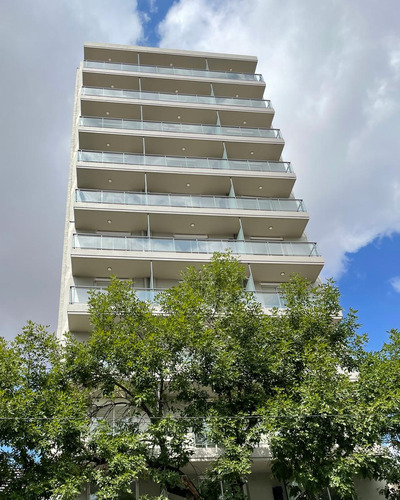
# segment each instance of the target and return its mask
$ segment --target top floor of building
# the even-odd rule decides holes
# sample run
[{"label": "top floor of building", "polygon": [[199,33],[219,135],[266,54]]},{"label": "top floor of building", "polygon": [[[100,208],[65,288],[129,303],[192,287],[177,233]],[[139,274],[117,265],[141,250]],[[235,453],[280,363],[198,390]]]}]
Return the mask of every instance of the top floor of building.
[{"label": "top floor of building", "polygon": [[263,83],[262,75],[256,73],[257,57],[246,55],[224,54],[182,50],[175,50],[137,46],[90,43],[84,43],[84,66],[90,68],[130,71],[135,71],[135,67],[142,72],[157,73],[173,75],[223,79]]}]

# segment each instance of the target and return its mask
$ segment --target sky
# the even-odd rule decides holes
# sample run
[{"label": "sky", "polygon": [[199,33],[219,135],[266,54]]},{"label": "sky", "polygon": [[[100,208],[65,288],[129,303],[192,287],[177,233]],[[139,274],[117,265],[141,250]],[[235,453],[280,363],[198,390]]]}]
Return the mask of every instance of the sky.
[{"label": "sky", "polygon": [[271,99],[276,112],[273,127],[280,128],[285,139],[284,160],[291,161],[298,178],[295,188],[296,197],[304,199],[311,218],[307,231],[309,239],[317,242],[326,262],[323,278],[333,277],[341,288],[344,311],[351,307],[359,311],[360,331],[370,334],[370,349],[378,349],[387,338],[387,330],[400,327],[400,12],[397,0],[281,0],[138,0],[1,0],[0,5],[1,80],[2,113],[0,140],[2,154],[1,239],[0,335],[12,339],[29,319],[56,328],[59,294],[75,76],[75,70],[82,58],[84,42],[117,43],[257,55],[258,69],[266,81],[265,99]]}]

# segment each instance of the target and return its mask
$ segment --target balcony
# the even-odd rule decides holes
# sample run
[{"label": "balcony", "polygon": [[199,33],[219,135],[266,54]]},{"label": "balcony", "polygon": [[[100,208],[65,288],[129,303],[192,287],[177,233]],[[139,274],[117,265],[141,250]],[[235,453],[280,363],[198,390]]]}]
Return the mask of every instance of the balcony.
[{"label": "balcony", "polygon": [[293,173],[290,162],[268,161],[260,161],[240,160],[213,158],[203,158],[168,156],[146,155],[114,152],[98,151],[78,150],[78,162],[85,162],[108,163],[132,165],[139,165],[161,167],[189,169],[231,170],[260,172]]},{"label": "balcony", "polygon": [[[87,306],[90,290],[105,291],[107,288],[96,286],[89,287],[81,286],[72,286],[70,289],[70,295],[69,300],[70,304],[68,310],[68,325],[69,331],[75,334],[82,340],[87,340],[89,332],[93,329],[89,321],[88,306]],[[251,292],[264,309],[269,310],[273,308],[284,308],[285,304],[280,294],[275,291],[267,292],[260,292]],[[157,295],[164,290],[160,289],[152,289],[134,288],[139,299],[145,301],[154,302]]]},{"label": "balcony", "polygon": [[182,270],[189,266],[197,266],[209,262],[214,252],[232,251],[243,263],[251,266],[253,277],[256,282],[271,282],[278,283],[286,281],[295,272],[314,282],[323,266],[323,260],[318,254],[316,244],[307,242],[269,241],[239,241],[232,239],[212,239],[159,237],[121,236],[86,234],[81,233],[74,236],[71,260],[73,275],[92,279],[98,276],[109,276],[110,273],[120,277],[136,280],[152,276],[156,279],[179,281]]},{"label": "balcony", "polygon": [[76,202],[74,207],[75,227],[78,232],[99,231],[128,232],[132,234],[146,234],[150,223],[152,234],[163,235],[170,234],[207,235],[212,238],[221,238],[223,234],[230,238],[240,232],[240,220],[245,235],[267,239],[282,237],[288,240],[299,239],[303,233],[309,218],[302,201],[290,198],[268,198],[215,196],[160,194],[152,193],[77,189],[76,194]]},{"label": "balcony", "polygon": [[290,198],[286,199],[258,198],[235,197],[183,195],[162,193],[150,193],[118,191],[92,190],[88,190],[76,189],[75,202],[110,204],[128,205],[195,208],[228,209],[267,211],[275,211],[306,212],[303,200]]},{"label": "balcony", "polygon": [[175,93],[148,92],[124,89],[99,88],[93,87],[82,87],[81,95],[90,96],[97,96],[129,99],[148,100],[165,102],[203,104],[217,106],[249,107],[263,109],[273,109],[270,101],[261,99],[237,98],[228,96],[224,97],[204,95],[191,95]]},{"label": "balcony", "polygon": [[287,256],[318,257],[319,255],[316,243],[310,242],[264,241],[240,241],[236,240],[186,239],[124,236],[115,236],[92,234],[74,234],[73,243],[73,249],[86,249],[139,252],[160,252],[181,253],[212,254],[215,252],[222,252],[229,250],[234,254],[260,255],[277,256]]},{"label": "balcony", "polygon": [[[284,302],[279,293],[275,292],[260,292],[248,292],[249,294],[253,294],[255,299],[265,308],[275,308],[273,307],[281,308],[285,307]],[[106,287],[96,287],[72,286],[70,289],[70,304],[87,304],[89,297],[89,292],[94,291],[106,291]],[[157,295],[166,290],[158,289],[149,289],[133,288],[139,300],[145,301],[154,302]]]},{"label": "balcony", "polygon": [[84,189],[104,189],[140,191],[144,191],[146,183],[148,192],[163,192],[187,194],[224,195],[230,190],[231,178],[237,196],[249,196],[256,197],[261,195],[270,198],[289,198],[296,178],[289,162],[267,162],[242,160],[229,160],[217,158],[202,158],[146,155],[138,154],[79,150],[77,156],[77,169],[78,187]]},{"label": "balcony", "polygon": [[212,125],[181,123],[142,121],[93,117],[81,117],[79,123],[81,127],[99,128],[108,129],[147,131],[155,132],[199,134],[204,135],[230,136],[256,138],[263,138],[279,140],[283,140],[282,136],[279,129],[250,128],[251,127],[232,127]]},{"label": "balcony", "polygon": [[[224,97],[229,96],[233,98],[250,99],[254,99],[259,100],[263,99],[264,89],[264,85],[257,82],[250,82],[219,80],[214,80],[187,78],[174,78],[169,75],[161,76],[163,75],[149,74],[145,75],[138,73],[135,74],[127,72],[102,72],[98,70],[92,70],[88,69],[83,71],[83,75],[82,85],[86,87],[121,89],[161,93],[210,96],[210,83],[212,86],[214,95]],[[253,110],[262,111],[261,109],[253,108]]]},{"label": "balcony", "polygon": [[123,72],[168,75],[174,77],[189,77],[209,79],[220,79],[233,81],[256,82],[263,82],[263,78],[261,74],[245,73],[241,73],[218,71],[169,67],[132,64],[107,62],[103,61],[92,61],[84,60],[84,68]]},{"label": "balcony", "polygon": [[255,56],[231,54],[222,54],[210,53],[182,50],[171,50],[139,46],[131,47],[110,44],[84,43],[84,59],[92,61],[111,61],[121,63],[146,65],[167,67],[172,66],[180,68],[198,69],[202,70],[233,71],[240,73],[254,73],[257,65],[257,59]]}]

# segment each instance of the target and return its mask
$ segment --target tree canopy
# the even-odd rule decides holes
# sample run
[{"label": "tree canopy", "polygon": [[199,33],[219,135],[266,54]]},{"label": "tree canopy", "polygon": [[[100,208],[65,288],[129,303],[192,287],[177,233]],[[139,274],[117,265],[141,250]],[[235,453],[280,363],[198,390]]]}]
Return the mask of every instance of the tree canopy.
[{"label": "tree canopy", "polygon": [[[282,290],[287,307],[267,315],[251,293],[244,291],[245,268],[229,254],[216,254],[210,264],[184,271],[180,284],[160,294],[155,305],[139,301],[130,283],[113,278],[106,292],[93,291],[88,305],[93,330],[87,342],[80,342],[70,335],[59,341],[43,327],[30,323],[10,345],[0,338],[0,499],[75,499],[88,482],[96,485],[98,499],[134,498],[131,484],[139,478],[151,480],[160,486],[161,496],[172,492],[185,498],[218,500],[222,482],[225,500],[246,498],[243,487],[251,471],[251,454],[260,444],[270,449],[272,474],[289,488],[295,498],[317,499],[323,488],[332,487],[342,499],[354,494],[354,476],[387,480],[386,498],[400,498],[399,436],[400,416],[400,335],[394,330],[380,352],[366,352],[364,337],[357,334],[358,324],[354,311],[342,318],[338,290],[331,281],[314,287],[296,275]],[[219,452],[211,461],[205,474],[196,478],[187,473],[196,433],[218,446]]]}]

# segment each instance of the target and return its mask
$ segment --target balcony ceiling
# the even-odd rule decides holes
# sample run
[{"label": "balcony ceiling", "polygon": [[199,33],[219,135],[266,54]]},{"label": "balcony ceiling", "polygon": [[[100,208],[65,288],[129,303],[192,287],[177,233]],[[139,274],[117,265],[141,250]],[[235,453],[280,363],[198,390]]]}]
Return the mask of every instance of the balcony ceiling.
[{"label": "balcony ceiling", "polygon": [[264,238],[271,238],[282,237],[288,239],[300,238],[302,235],[308,222],[309,217],[307,213],[296,213],[282,212],[282,217],[278,214],[260,218],[250,217],[242,217],[241,220],[245,236],[259,237]]},{"label": "balcony ceiling", "polygon": [[115,133],[101,133],[79,132],[79,148],[82,149],[108,151],[115,151],[136,153],[143,154],[143,141],[141,136],[131,136],[127,138],[126,136]]},{"label": "balcony ceiling", "polygon": [[[83,86],[92,87],[121,89],[140,90],[139,81],[139,76],[136,74],[125,74],[127,75],[104,73],[92,72],[91,69],[85,68],[83,70],[82,82]],[[157,92],[161,92],[163,90],[157,90]]]},{"label": "balcony ceiling", "polygon": [[[94,278],[114,275],[120,278],[129,278],[134,279],[149,278],[151,274],[150,260],[153,264],[153,275],[155,279],[170,280],[178,280],[183,270],[192,265],[197,267],[211,260],[211,254],[152,252],[134,252],[87,250],[74,250],[71,257],[73,274],[77,276]],[[323,267],[323,259],[319,257],[241,255],[237,256],[245,265],[250,264],[253,277],[256,282],[269,282],[280,283],[287,282],[293,274],[299,274],[312,282],[316,280]]]},{"label": "balcony ceiling", "polygon": [[207,135],[205,140],[201,134],[194,135],[182,133],[171,134],[170,132],[134,131],[130,133],[125,130],[97,129],[81,129],[79,135],[79,148],[98,151],[109,151],[139,153],[143,154],[143,137],[145,137],[146,149],[146,154],[157,155],[180,156],[185,155],[189,156],[223,158],[223,140],[225,143],[228,157],[232,159],[245,159],[279,161],[284,147],[284,141],[280,139],[271,139],[259,138],[255,141],[251,138],[242,138],[234,136],[215,136]]},{"label": "balcony ceiling", "polygon": [[204,53],[186,51],[182,51],[178,54],[174,51],[155,49],[144,47],[113,47],[106,48],[99,45],[98,47],[85,45],[84,52],[84,58],[87,60],[119,62],[137,64],[139,55],[141,65],[162,66],[170,66],[186,68],[206,69],[206,56],[208,61],[209,70],[227,71],[251,73],[255,72],[257,62],[257,58],[250,56],[231,55]]},{"label": "balcony ceiling", "polygon": [[[150,260],[140,259],[136,260],[132,259],[128,261],[123,258],[106,258],[98,257],[86,258],[78,257],[72,253],[71,258],[73,276],[88,277],[109,277],[114,275],[120,278],[126,278],[135,279],[150,277],[151,271]],[[107,269],[111,267],[111,272]]]},{"label": "balcony ceiling", "polygon": [[141,120],[141,106],[144,121],[168,122],[177,123],[189,123],[217,125],[217,113],[214,109],[219,108],[220,125],[225,126],[259,128],[271,128],[274,112],[271,108],[250,108],[243,111],[232,111],[226,110],[227,106],[206,105],[191,103],[145,101],[97,96],[83,96],[81,103],[81,116],[95,117],[119,118],[137,120]]},{"label": "balcony ceiling", "polygon": [[[172,93],[186,94],[199,95],[210,95],[211,88],[209,82],[202,80],[194,80],[179,78],[175,79],[171,78],[166,78],[159,74],[140,76],[141,88],[144,91]],[[83,86],[106,88],[125,89],[139,90],[139,77],[137,73],[127,74],[109,72],[102,73],[98,70],[84,68],[83,73]],[[263,99],[265,84],[258,82],[247,85],[245,81],[239,83],[235,82],[227,82],[213,82],[212,86],[215,96],[225,96],[258,99]]]},{"label": "balcony ceiling", "polygon": [[89,333],[92,329],[92,325],[90,324],[88,310],[87,305],[79,304],[70,304],[68,310],[68,323],[69,331],[74,334],[74,337],[81,341],[85,341],[88,340],[90,334]]},{"label": "balcony ceiling", "polygon": [[[114,210],[94,204],[90,208],[75,206],[75,225],[77,231],[126,231],[134,234],[147,233],[147,213],[149,213],[151,231],[160,234],[203,234],[211,236],[225,237],[229,238],[238,233],[240,228],[238,215],[226,215],[226,212],[214,215],[199,214],[197,209],[178,208],[173,212],[155,213],[154,207],[143,207],[143,211],[125,211],[127,206],[121,206]],[[259,217],[247,214],[243,210],[241,220],[245,236],[250,236],[266,238],[274,238],[283,237],[288,239],[301,237],[308,221],[308,214],[304,213],[277,212],[276,214],[269,212],[267,216],[261,216],[266,213],[262,211]],[[201,212],[207,212],[203,208]]]},{"label": "balcony ceiling", "polygon": [[181,193],[215,195],[225,195],[229,193],[231,176],[236,195],[241,196],[289,197],[296,177],[292,174],[286,174],[266,172],[257,172],[258,176],[248,177],[246,173],[241,175],[236,171],[227,171],[209,170],[204,172],[194,169],[180,169],[172,174],[170,167],[128,166],[111,168],[109,163],[98,167],[77,166],[77,179],[78,187],[82,189],[89,189],[139,191],[145,191],[145,172],[147,172],[147,183],[148,191],[155,192]]},{"label": "balcony ceiling", "polygon": [[96,211],[75,209],[75,226],[77,231],[86,231],[90,230],[97,231],[126,231],[135,234],[139,234],[147,231],[147,216],[145,213],[141,213],[104,211]]}]

